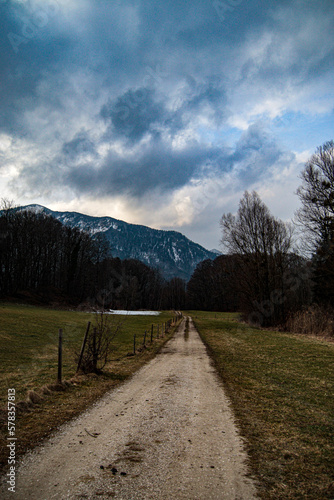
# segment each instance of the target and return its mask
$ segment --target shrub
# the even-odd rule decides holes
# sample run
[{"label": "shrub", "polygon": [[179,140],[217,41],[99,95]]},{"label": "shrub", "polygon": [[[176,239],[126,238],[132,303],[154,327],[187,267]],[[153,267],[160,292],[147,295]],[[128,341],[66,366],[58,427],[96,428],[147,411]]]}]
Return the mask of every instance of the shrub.
[{"label": "shrub", "polygon": [[307,308],[299,311],[290,316],[286,323],[286,329],[292,332],[334,338],[334,310],[327,307],[322,307],[316,304],[314,304]]},{"label": "shrub", "polygon": [[96,321],[88,336],[85,351],[83,355],[80,367],[84,373],[100,373],[103,369],[109,360],[112,347],[112,341],[119,332],[121,328],[121,323],[113,317],[102,312],[98,312],[96,316]]}]

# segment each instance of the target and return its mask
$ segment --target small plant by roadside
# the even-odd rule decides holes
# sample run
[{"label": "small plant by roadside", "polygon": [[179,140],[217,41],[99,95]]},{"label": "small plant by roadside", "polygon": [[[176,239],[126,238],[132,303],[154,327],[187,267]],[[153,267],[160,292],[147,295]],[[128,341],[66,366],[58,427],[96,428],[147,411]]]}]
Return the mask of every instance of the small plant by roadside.
[{"label": "small plant by roadside", "polygon": [[93,373],[100,374],[110,359],[110,355],[112,351],[112,343],[116,336],[121,331],[122,325],[121,321],[113,316],[109,315],[103,311],[96,313],[96,317],[93,325],[89,332],[87,339],[85,348],[80,365],[80,369],[85,373]]}]

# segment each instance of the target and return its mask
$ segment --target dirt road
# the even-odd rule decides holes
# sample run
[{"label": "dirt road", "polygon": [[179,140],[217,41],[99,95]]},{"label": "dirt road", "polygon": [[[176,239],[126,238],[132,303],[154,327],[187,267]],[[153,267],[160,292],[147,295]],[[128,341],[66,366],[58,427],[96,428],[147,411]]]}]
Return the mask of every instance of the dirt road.
[{"label": "dirt road", "polygon": [[233,420],[229,404],[202,342],[191,321],[189,335],[185,333],[185,320],[157,357],[141,369],[128,381],[102,398],[99,402],[78,418],[62,427],[56,435],[23,459],[17,477],[16,494],[8,493],[4,487],[0,498],[14,498],[18,500],[84,499],[153,500],[199,500],[220,499],[251,500],[256,494],[253,482],[245,476],[245,454]]}]

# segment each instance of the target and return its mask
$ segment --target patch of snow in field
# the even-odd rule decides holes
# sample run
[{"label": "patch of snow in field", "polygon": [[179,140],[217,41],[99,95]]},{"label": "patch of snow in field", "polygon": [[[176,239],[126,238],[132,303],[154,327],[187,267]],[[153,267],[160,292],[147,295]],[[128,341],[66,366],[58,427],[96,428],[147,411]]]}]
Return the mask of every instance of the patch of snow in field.
[{"label": "patch of snow in field", "polygon": [[157,311],[135,311],[117,310],[110,310],[106,312],[106,314],[125,315],[138,315],[153,316],[157,316],[161,313]]}]

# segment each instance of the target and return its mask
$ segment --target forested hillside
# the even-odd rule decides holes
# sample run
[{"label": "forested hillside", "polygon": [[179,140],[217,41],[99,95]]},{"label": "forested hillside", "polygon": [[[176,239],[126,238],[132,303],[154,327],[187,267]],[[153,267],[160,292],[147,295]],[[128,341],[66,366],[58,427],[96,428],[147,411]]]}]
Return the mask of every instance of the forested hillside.
[{"label": "forested hillside", "polygon": [[90,307],[120,308],[131,309],[143,308],[166,309],[185,304],[185,284],[181,279],[175,278],[167,282],[156,269],[152,269],[138,260],[113,258],[108,243],[102,236],[94,237],[85,231],[64,225],[53,217],[44,213],[27,210],[13,210],[9,208],[2,211],[0,219],[0,294],[2,298],[15,297],[50,304],[72,304]]},{"label": "forested hillside", "polygon": [[75,212],[58,212],[39,205],[29,205],[25,207],[20,207],[16,210],[27,210],[52,216],[67,227],[80,229],[93,236],[102,235],[110,247],[112,256],[122,259],[136,259],[151,267],[158,269],[167,280],[176,277],[188,280],[198,263],[206,259],[213,259],[216,255],[190,240],[179,232],[158,230],[142,225],[131,224],[109,217],[94,217]]}]

